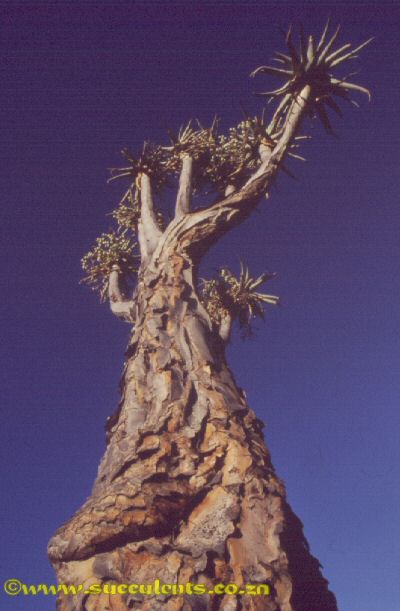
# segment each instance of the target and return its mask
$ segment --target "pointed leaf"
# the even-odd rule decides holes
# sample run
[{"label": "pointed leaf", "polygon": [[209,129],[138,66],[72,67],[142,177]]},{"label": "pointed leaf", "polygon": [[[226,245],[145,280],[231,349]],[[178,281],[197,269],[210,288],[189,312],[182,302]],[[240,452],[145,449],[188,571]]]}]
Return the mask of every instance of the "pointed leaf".
[{"label": "pointed leaf", "polygon": [[353,50],[354,53],[357,53],[369,44],[375,39],[375,37],[371,37],[368,39]]},{"label": "pointed leaf", "polygon": [[251,319],[253,316],[253,310],[252,305],[250,302],[247,307],[249,316]]},{"label": "pointed leaf", "polygon": [[329,65],[329,63],[337,57],[346,50],[351,48],[351,43],[348,43],[339,48],[328,56],[326,57],[325,62],[325,63]]},{"label": "pointed leaf", "polygon": [[272,57],[272,61],[275,61],[281,64],[286,65],[287,65],[287,62],[285,60],[278,57],[274,57],[273,59]]},{"label": "pointed leaf", "polygon": [[300,39],[301,59],[302,63],[304,64],[306,63],[307,55],[307,41],[302,22],[301,24],[300,22]]},{"label": "pointed leaf", "polygon": [[117,174],[111,177],[107,180],[107,183],[110,183],[117,179],[127,176],[131,176],[132,174],[132,170],[130,170],[125,172]]},{"label": "pointed leaf", "polygon": [[371,92],[366,88],[359,85],[353,83],[349,83],[345,81],[344,81],[337,85],[339,87],[346,90],[351,90],[360,92],[366,94],[370,102],[372,95],[371,97]]},{"label": "pointed leaf", "polygon": [[315,104],[316,111],[327,133],[331,135],[334,133],[327,114],[323,104],[322,102]]},{"label": "pointed leaf", "polygon": [[340,24],[335,31],[331,38],[323,49],[322,49],[318,59],[318,65],[319,65],[324,61],[326,56],[328,55],[331,48],[335,42],[339,34],[340,30]]},{"label": "pointed leaf", "polygon": [[262,284],[266,281],[266,275],[265,273],[256,278],[257,279],[252,279],[249,285],[249,290],[254,291],[254,289],[261,285]]},{"label": "pointed leaf", "polygon": [[317,52],[319,52],[322,48],[325,43],[327,34],[329,29],[330,23],[330,15],[327,20],[326,24],[322,33],[321,38],[318,44],[317,48]]},{"label": "pointed leaf", "polygon": [[126,158],[132,163],[135,163],[136,161],[133,155],[129,149],[125,147],[121,150],[121,154]]},{"label": "pointed leaf", "polygon": [[261,294],[257,293],[257,298],[262,301],[266,303],[271,303],[269,304],[276,305],[278,302],[279,304],[280,298],[277,296],[269,295],[265,294]]},{"label": "pointed leaf", "polygon": [[278,51],[275,51],[275,55],[280,59],[286,63],[290,66],[291,64],[291,58],[287,55]]},{"label": "pointed leaf", "polygon": [[308,41],[307,54],[307,68],[309,68],[312,64],[314,60],[315,56],[315,51],[314,38],[311,34]]},{"label": "pointed leaf", "polygon": [[336,66],[349,59],[351,59],[355,58],[357,53],[370,43],[374,38],[375,37],[372,37],[366,41],[350,52],[341,57],[340,57],[336,59],[330,63],[330,67],[332,67]]},{"label": "pointed leaf", "polygon": [[288,152],[288,154],[289,156],[298,160],[300,160],[304,162],[306,161],[306,158],[300,155],[296,154],[292,152]]},{"label": "pointed leaf", "polygon": [[252,71],[249,75],[252,79],[253,78],[260,72],[263,67],[264,66],[260,66],[258,67]]},{"label": "pointed leaf", "polygon": [[291,27],[290,27],[287,34],[286,39],[286,43],[288,47],[290,54],[293,66],[294,69],[297,70],[301,63],[297,52],[294,46],[292,39],[291,31]]},{"label": "pointed leaf", "polygon": [[255,75],[260,73],[264,73],[272,75],[276,75],[281,76],[279,75],[289,76],[293,75],[291,71],[275,67],[269,66],[262,66],[258,68],[249,76],[255,76]]}]

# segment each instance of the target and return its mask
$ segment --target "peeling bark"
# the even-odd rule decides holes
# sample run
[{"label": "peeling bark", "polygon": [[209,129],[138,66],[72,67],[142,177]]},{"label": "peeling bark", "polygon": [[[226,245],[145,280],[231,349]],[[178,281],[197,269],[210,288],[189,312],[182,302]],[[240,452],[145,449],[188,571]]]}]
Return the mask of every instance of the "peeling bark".
[{"label": "peeling bark", "polygon": [[[207,316],[201,307],[192,280],[192,263],[182,255],[169,250],[148,279],[144,272],[139,287],[137,323],[129,344],[123,378],[121,405],[118,417],[110,429],[108,445],[90,498],[67,524],[59,529],[49,545],[49,554],[61,582],[90,584],[114,580],[121,583],[152,583],[156,577],[166,583],[200,582],[210,587],[221,581],[243,585],[247,583],[269,583],[273,592],[270,597],[232,596],[170,596],[136,599],[128,596],[112,597],[112,609],[265,609],[269,611],[327,611],[336,609],[333,596],[329,592],[314,559],[304,552],[306,545],[301,529],[292,542],[290,522],[284,516],[290,515],[283,484],[276,476],[262,436],[262,425],[248,406],[227,367],[219,339],[213,333]],[[318,585],[322,593],[318,604],[311,604],[301,574],[293,575],[290,569],[292,551],[290,545],[297,547],[293,555],[306,555],[302,567]],[[83,597],[72,603],[70,597],[60,597],[59,610],[102,609],[97,596]],[[290,601],[301,587],[304,599],[295,607]]]}]

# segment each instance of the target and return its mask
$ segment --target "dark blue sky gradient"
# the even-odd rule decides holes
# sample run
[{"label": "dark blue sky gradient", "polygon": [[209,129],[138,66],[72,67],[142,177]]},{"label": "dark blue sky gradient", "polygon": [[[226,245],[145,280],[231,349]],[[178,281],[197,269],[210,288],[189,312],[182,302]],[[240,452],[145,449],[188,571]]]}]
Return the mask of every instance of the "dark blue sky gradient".
[{"label": "dark blue sky gradient", "polygon": [[[210,252],[202,270],[203,277],[225,262],[237,271],[242,257],[256,274],[268,269],[279,274],[266,291],[282,296],[283,308],[270,308],[254,339],[243,343],[236,334],[229,350],[229,362],[257,415],[267,423],[266,436],[276,469],[287,485],[289,501],[305,525],[305,532],[343,611],[398,611],[399,597],[399,326],[399,106],[399,5],[395,3],[238,3],[32,2],[1,2],[1,179],[2,343],[2,428],[1,579],[16,577],[29,583],[54,583],[45,546],[52,532],[80,506],[90,491],[105,444],[103,425],[118,403],[117,387],[129,328],[115,319],[79,281],[80,259],[98,235],[112,224],[109,214],[122,192],[125,184],[106,185],[107,167],[120,165],[119,150],[126,145],[137,151],[145,138],[165,142],[165,132],[196,116],[207,125],[217,112],[225,128],[241,119],[240,102],[253,113],[263,107],[252,91],[270,89],[276,82],[260,75],[255,83],[247,77],[252,68],[268,62],[274,49],[284,50],[280,28],[302,20],[307,30],[319,33],[328,14],[343,24],[342,44],[378,36],[356,64],[362,69],[356,80],[373,90],[372,104],[360,98],[361,108],[344,107],[345,119],[332,118],[338,138],[327,137],[318,125],[307,123],[303,130],[314,137],[302,147],[308,163],[289,162],[299,181],[281,175],[270,200]],[[46,611],[55,608],[54,599],[13,599],[1,594],[1,611]]]}]

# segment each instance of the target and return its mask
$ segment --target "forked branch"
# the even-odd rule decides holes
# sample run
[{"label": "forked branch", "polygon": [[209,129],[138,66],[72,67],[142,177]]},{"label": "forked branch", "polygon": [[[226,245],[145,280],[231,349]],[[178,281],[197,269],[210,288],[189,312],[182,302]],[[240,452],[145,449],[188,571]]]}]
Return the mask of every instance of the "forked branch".
[{"label": "forked branch", "polygon": [[211,245],[224,235],[227,231],[247,218],[264,194],[268,191],[276,176],[282,162],[290,146],[307,111],[311,93],[311,88],[307,85],[294,99],[286,120],[284,129],[271,154],[267,154],[266,147],[260,150],[260,155],[264,160],[242,188],[230,194],[206,208],[198,209],[179,222],[175,221],[168,227],[154,254],[155,263],[167,253],[170,249],[178,244],[181,249],[199,257],[205,253]]}]

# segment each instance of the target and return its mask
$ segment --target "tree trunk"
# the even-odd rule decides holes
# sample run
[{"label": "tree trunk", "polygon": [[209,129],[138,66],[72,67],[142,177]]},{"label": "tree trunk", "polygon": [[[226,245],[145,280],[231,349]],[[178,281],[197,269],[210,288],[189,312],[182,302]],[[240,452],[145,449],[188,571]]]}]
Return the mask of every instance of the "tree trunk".
[{"label": "tree trunk", "polygon": [[[111,271],[110,292],[112,310],[121,318],[135,320],[135,328],[129,344],[121,388],[122,396],[119,408],[107,423],[107,446],[90,499],[50,540],[49,553],[60,583],[83,584],[84,589],[77,597],[59,595],[58,611],[195,610],[337,611],[335,599],[320,572],[318,562],[309,552],[300,523],[286,502],[284,486],[276,475],[263,439],[262,424],[247,405],[244,393],[236,385],[225,359],[225,341],[229,337],[230,321],[224,321],[223,328],[215,329],[196,292],[196,277],[199,260],[212,243],[249,215],[271,184],[307,109],[311,89],[307,85],[292,102],[280,140],[270,155],[261,155],[260,167],[241,189],[228,188],[225,197],[210,206],[190,212],[192,162],[187,157],[182,166],[175,218],[163,233],[157,227],[149,177],[142,176],[139,233],[142,261],[135,302],[124,301],[117,285],[118,266]],[[192,595],[186,585],[182,594],[157,594],[153,596],[132,592],[117,594],[86,592],[93,584],[153,584],[156,578],[163,584],[203,584],[205,593]],[[270,595],[232,594],[211,594],[214,585],[234,583],[243,591],[247,584],[270,584]]]},{"label": "tree trunk", "polygon": [[328,611],[336,609],[335,601],[319,571],[318,562],[309,554],[300,523],[286,503],[284,486],[275,473],[262,437],[262,424],[247,405],[244,394],[236,385],[224,358],[224,343],[212,329],[208,316],[197,296],[193,280],[193,263],[178,249],[166,248],[155,269],[144,271],[139,282],[137,323],[129,344],[122,382],[122,398],[118,411],[108,422],[108,445],[90,498],[67,524],[60,528],[50,543],[49,552],[60,582],[89,585],[112,581],[123,584],[152,584],[157,577],[163,583],[202,583],[210,590],[216,583],[271,584],[270,596],[196,595],[190,596],[96,595],[60,596],[58,610],[195,609],[264,609],[270,611]]}]

